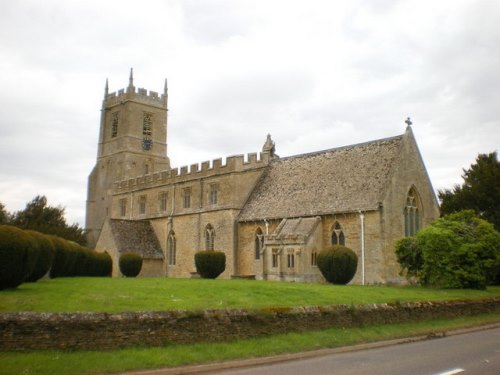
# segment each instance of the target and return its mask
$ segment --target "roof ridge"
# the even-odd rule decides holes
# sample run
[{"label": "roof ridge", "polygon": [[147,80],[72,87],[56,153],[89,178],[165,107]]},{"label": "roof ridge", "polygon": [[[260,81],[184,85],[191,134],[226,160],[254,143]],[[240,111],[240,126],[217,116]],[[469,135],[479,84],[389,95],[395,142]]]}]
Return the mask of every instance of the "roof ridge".
[{"label": "roof ridge", "polygon": [[404,134],[388,137],[375,140],[363,142],[349,145],[341,146],[323,150],[306,153],[299,154],[283,157],[277,158],[279,159],[275,159],[270,163],[274,163],[286,160],[303,157],[313,156],[322,154],[334,151],[338,151],[344,149],[359,147],[371,144],[376,143],[395,140],[399,138],[403,138]]}]

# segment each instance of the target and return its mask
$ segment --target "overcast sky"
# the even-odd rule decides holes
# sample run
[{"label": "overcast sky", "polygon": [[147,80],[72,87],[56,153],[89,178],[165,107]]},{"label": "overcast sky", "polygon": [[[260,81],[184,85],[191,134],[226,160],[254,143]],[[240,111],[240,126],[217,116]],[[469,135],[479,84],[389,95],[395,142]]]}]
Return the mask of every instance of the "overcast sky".
[{"label": "overcast sky", "polygon": [[500,141],[500,0],[407,1],[375,0],[317,1],[233,0],[179,1],[17,0],[0,2],[0,200],[10,212],[20,210],[36,195],[47,195],[50,204],[66,206],[67,222],[84,224],[87,177],[96,161],[99,119],[105,81],[109,77],[110,92],[127,87],[130,66],[134,68],[135,86],[161,92],[166,77],[169,84],[168,153],[172,166],[176,167],[234,154],[260,151],[267,133],[271,133],[280,157],[325,149],[397,135],[404,132],[406,118],[410,115],[419,147],[435,189],[448,188],[461,181],[462,168],[468,168],[478,154],[498,150]]}]

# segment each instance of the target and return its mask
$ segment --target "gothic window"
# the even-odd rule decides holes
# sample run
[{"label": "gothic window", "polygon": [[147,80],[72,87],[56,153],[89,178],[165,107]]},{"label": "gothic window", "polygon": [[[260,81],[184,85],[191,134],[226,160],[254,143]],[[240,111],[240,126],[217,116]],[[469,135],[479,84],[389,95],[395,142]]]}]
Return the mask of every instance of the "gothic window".
[{"label": "gothic window", "polygon": [[264,238],[261,228],[257,228],[255,236],[255,249],[254,247],[255,253],[255,260],[259,260],[260,258],[260,254],[263,248],[263,244]]},{"label": "gothic window", "polygon": [[143,149],[147,151],[147,150],[151,150],[152,146],[153,146],[152,135],[153,113],[143,112]]},{"label": "gothic window", "polygon": [[337,221],[334,225],[332,232],[331,239],[331,244],[334,245],[340,245],[345,246],[345,237],[341,226]]},{"label": "gothic window", "polygon": [[294,250],[289,250],[287,256],[287,267],[290,268],[294,268],[295,266],[295,255],[293,251]]},{"label": "gothic window", "polygon": [[127,199],[125,198],[121,199],[120,199],[119,203],[120,211],[120,215],[121,217],[125,217],[126,215]]},{"label": "gothic window", "polygon": [[175,233],[172,231],[170,231],[167,241],[167,250],[168,264],[171,265],[175,265],[176,263],[176,242]]},{"label": "gothic window", "polygon": [[273,268],[277,268],[278,266],[279,258],[279,254],[278,249],[273,249],[272,252],[272,266]]},{"label": "gothic window", "polygon": [[118,118],[119,112],[113,112],[111,116],[111,128],[112,132],[111,137],[113,138],[117,136],[118,134]]},{"label": "gothic window", "polygon": [[191,188],[184,188],[183,191],[183,207],[186,208],[190,208],[191,206]]},{"label": "gothic window", "polygon": [[213,251],[214,249],[215,231],[211,224],[208,224],[205,229],[205,250],[208,250]]},{"label": "gothic window", "polygon": [[159,212],[166,212],[167,208],[167,200],[168,196],[167,192],[160,192],[158,196],[159,210]]},{"label": "gothic window", "polygon": [[209,196],[209,204],[212,205],[216,205],[218,201],[218,187],[216,184],[212,184],[210,185]]},{"label": "gothic window", "polygon": [[146,212],[146,196],[144,195],[139,197],[139,214],[145,214]]},{"label": "gothic window", "polygon": [[418,205],[417,199],[417,195],[414,189],[411,189],[407,196],[406,201],[404,212],[405,236],[407,237],[412,236],[416,234],[420,228],[420,221]]},{"label": "gothic window", "polygon": [[311,266],[317,266],[317,253],[316,249],[314,249],[311,254]]}]

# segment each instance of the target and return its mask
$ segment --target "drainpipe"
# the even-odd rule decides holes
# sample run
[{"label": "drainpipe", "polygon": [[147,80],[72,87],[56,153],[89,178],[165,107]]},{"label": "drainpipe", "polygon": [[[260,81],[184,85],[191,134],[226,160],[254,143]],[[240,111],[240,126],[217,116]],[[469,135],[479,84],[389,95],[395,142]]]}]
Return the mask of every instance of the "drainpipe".
[{"label": "drainpipe", "polygon": [[361,227],[361,255],[362,275],[362,285],[365,285],[365,248],[364,227],[364,219],[365,217],[363,212],[359,211]]}]

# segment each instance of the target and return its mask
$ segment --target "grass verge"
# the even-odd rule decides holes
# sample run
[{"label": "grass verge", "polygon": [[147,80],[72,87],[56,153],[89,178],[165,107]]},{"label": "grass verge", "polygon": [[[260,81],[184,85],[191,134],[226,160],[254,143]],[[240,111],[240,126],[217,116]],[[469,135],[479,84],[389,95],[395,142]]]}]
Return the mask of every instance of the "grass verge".
[{"label": "grass verge", "polygon": [[500,322],[500,314],[486,314],[477,316],[452,319],[431,320],[415,323],[370,326],[344,329],[339,328],[303,333],[292,333],[264,338],[241,340],[231,342],[185,345],[176,345],[164,347],[146,348],[142,347],[107,351],[35,351],[26,353],[0,352],[1,373],[7,375],[11,374],[38,375],[51,374],[70,375],[118,373],[128,371],[214,362],[313,350],[323,348],[330,348],[389,339],[413,336],[485,324]]},{"label": "grass verge", "polygon": [[285,307],[315,305],[383,303],[415,301],[425,301],[486,298],[500,296],[500,287],[491,287],[484,291],[470,290],[433,289],[420,287],[384,286],[338,286],[327,284],[314,284],[240,280],[214,280],[158,278],[79,278],[44,279],[34,283],[25,283],[14,290],[4,290],[0,292],[0,312],[26,311],[41,312],[105,312],[112,313],[130,311],[186,309],[191,310],[211,308],[244,308]]}]

